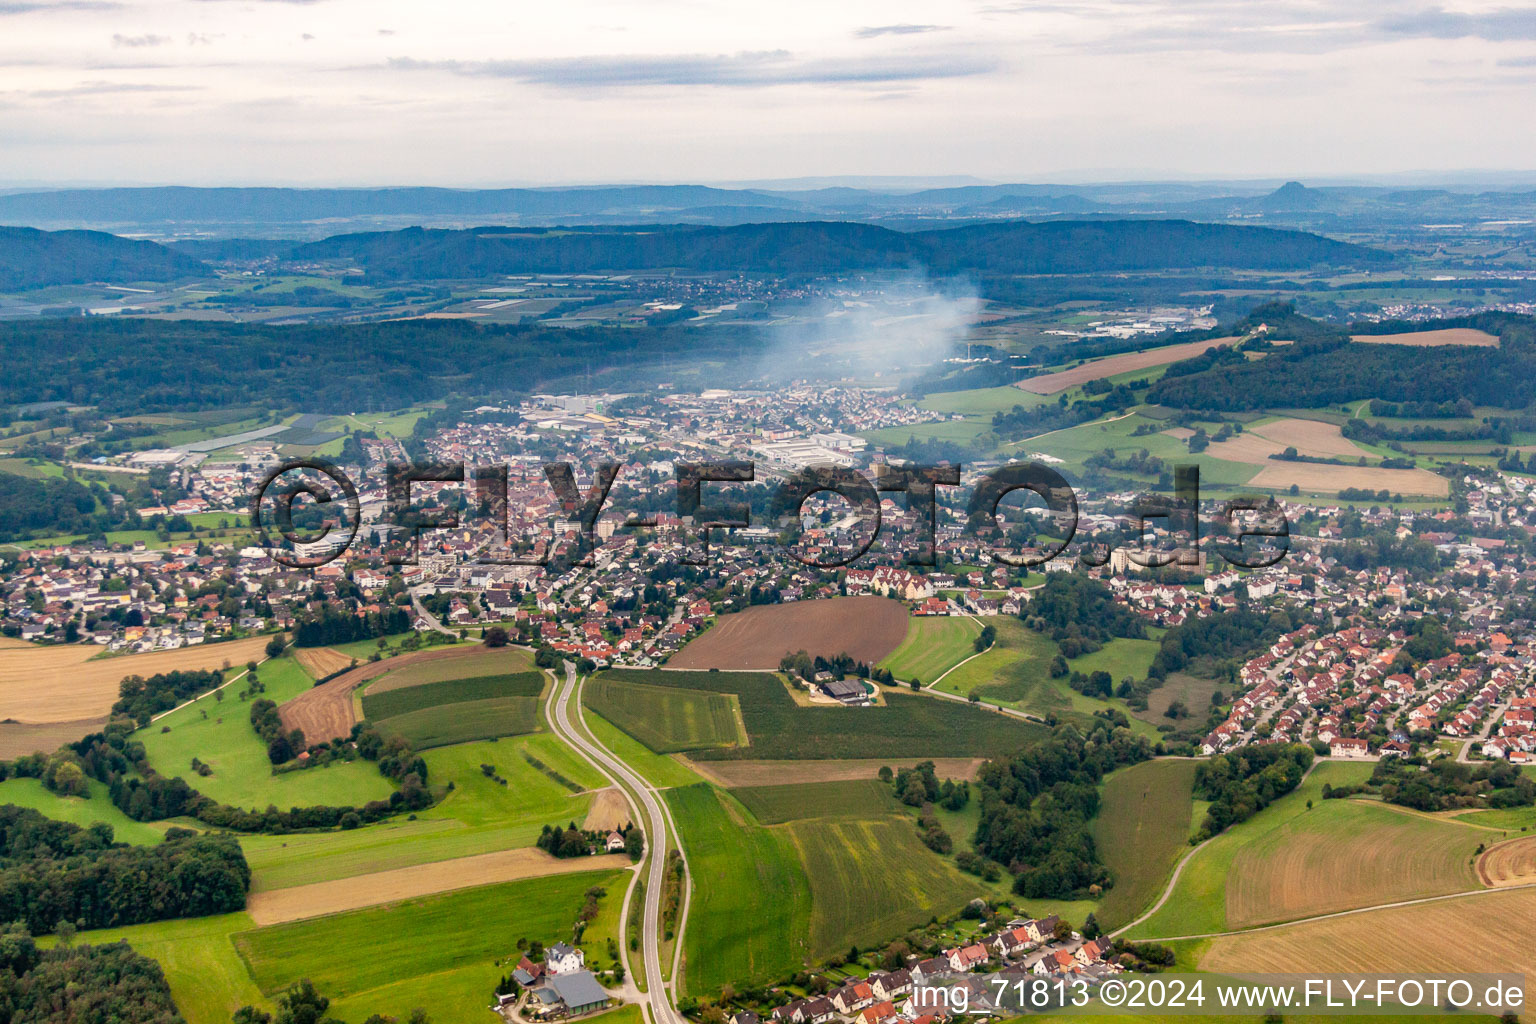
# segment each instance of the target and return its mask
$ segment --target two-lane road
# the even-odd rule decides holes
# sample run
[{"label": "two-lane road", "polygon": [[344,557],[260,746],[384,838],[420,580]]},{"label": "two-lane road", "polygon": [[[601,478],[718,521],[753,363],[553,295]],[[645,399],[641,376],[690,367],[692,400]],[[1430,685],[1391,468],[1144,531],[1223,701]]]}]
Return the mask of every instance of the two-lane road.
[{"label": "two-lane road", "polygon": [[[668,820],[658,794],[646,781],[586,732],[584,724],[578,728],[572,721],[571,703],[578,693],[578,682],[574,666],[566,661],[564,681],[557,677],[547,705],[548,717],[555,732],[593,763],[602,773],[626,791],[632,804],[638,803],[645,816],[648,864],[642,922],[641,948],[647,989],[654,1024],[686,1024],[685,1018],[678,1012],[666,987],[662,970],[660,917],[663,898],[668,842]],[[680,913],[676,933],[681,942],[683,923]],[[579,703],[574,714],[580,719]]]}]

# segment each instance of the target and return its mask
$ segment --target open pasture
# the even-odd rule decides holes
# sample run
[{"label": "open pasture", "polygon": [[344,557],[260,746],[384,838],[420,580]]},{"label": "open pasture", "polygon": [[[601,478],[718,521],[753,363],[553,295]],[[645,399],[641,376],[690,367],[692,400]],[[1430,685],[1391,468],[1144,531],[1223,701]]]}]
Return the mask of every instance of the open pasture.
[{"label": "open pasture", "polygon": [[905,761],[927,758],[995,756],[1015,750],[1043,733],[1043,727],[963,703],[892,689],[884,690],[885,705],[854,708],[834,705],[800,706],[792,699],[785,683],[773,674],[736,672],[688,672],[609,669],[605,675],[619,680],[737,695],[750,742],[748,747],[710,748],[693,751],[692,759],[712,761],[740,758],[758,760],[865,758],[899,758]]},{"label": "open pasture", "polygon": [[766,825],[779,824],[797,820],[837,817],[874,818],[884,816],[896,808],[890,787],[872,778],[863,780],[758,786],[735,789],[731,792],[753,815],[759,822]]},{"label": "open pasture", "polygon": [[[622,902],[624,874],[612,870],[549,876],[463,890],[297,922],[275,925],[237,934],[233,939],[259,990],[271,997],[305,976],[332,998],[347,999],[402,981],[470,967],[478,968],[488,978],[476,1001],[480,1015],[498,976],[494,963],[514,952],[517,939],[569,940],[587,888],[597,886],[607,890],[602,913],[588,928],[584,944],[598,950],[616,930],[617,908]],[[400,1012],[402,1007],[377,1005],[377,1012]]]},{"label": "open pasture", "polygon": [[583,687],[583,700],[591,708],[657,753],[735,746],[746,741],[739,723],[740,715],[734,695],[650,685],[613,679],[609,674],[600,674]]},{"label": "open pasture", "polygon": [[[1219,932],[1227,929],[1228,887],[1239,883],[1234,876],[1234,862],[1245,850],[1300,815],[1315,814],[1322,801],[1321,788],[1325,783],[1338,786],[1360,783],[1369,777],[1373,764],[1326,762],[1315,766],[1309,776],[1295,791],[1278,799],[1246,821],[1234,825],[1205,844],[1186,861],[1171,895],[1153,916],[1132,930],[1129,937],[1150,939]],[[1373,901],[1369,891],[1363,891],[1357,906],[1370,905]],[[1305,804],[1312,800],[1314,809],[1309,812]]]},{"label": "open pasture", "polygon": [[[394,787],[371,762],[360,759],[274,774],[262,740],[252,727],[249,715],[250,702],[238,697],[245,683],[237,683],[216,694],[207,694],[136,732],[133,737],[144,744],[147,758],[162,775],[183,777],[189,785],[210,798],[243,808],[337,805],[361,806],[371,800],[388,798]],[[257,674],[266,690],[261,696],[280,703],[314,688],[312,679],[293,658],[286,656],[263,663]],[[205,776],[192,772],[193,757],[210,766],[212,773]]]},{"label": "open pasture", "polygon": [[906,636],[898,647],[879,664],[903,682],[915,678],[927,683],[933,681],[961,662],[975,654],[973,643],[982,626],[971,618],[963,616],[909,616]]},{"label": "open pasture", "polygon": [[1500,342],[1496,336],[1471,328],[1445,329],[1384,335],[1353,335],[1351,341],[1366,344],[1386,344],[1416,347],[1449,346],[1476,347],[1496,347]]},{"label": "open pasture", "polygon": [[1115,883],[1102,897],[1096,919],[1106,928],[1115,928],[1133,919],[1160,894],[1177,860],[1188,848],[1195,762],[1182,760],[1158,760],[1135,765],[1112,774],[1104,784],[1101,807],[1091,826],[1096,847]]},{"label": "open pasture", "polygon": [[1228,337],[1161,347],[1098,359],[1068,370],[1035,377],[1019,382],[1016,386],[1025,391],[1041,395],[1052,395],[1081,385],[1089,381],[1146,369],[1191,358],[1215,347],[1232,344],[1240,339]]},{"label": "open pasture", "polygon": [[533,846],[496,851],[449,860],[373,872],[344,878],[255,893],[248,900],[247,911],[258,926],[308,919],[433,894],[523,879],[578,872],[629,868],[629,857],[619,854],[559,859]]},{"label": "open pasture", "polygon": [[831,656],[846,652],[856,660],[874,665],[890,654],[906,639],[908,622],[906,609],[900,602],[881,597],[865,596],[758,606],[720,617],[712,627],[684,647],[668,663],[671,668],[736,670],[777,668],[783,655],[804,649],[813,655]]},{"label": "open pasture", "polygon": [[106,715],[119,695],[119,682],[129,675],[149,676],[175,670],[208,670],[262,659],[269,637],[253,637],[216,644],[204,644],[145,654],[100,657],[102,649],[89,644],[0,648],[0,718],[27,724],[72,722]]},{"label": "open pasture", "polygon": [[890,939],[937,916],[943,918],[958,911],[981,891],[981,883],[960,873],[951,862],[923,846],[910,819],[902,816],[872,820],[821,818],[797,821],[785,826],[805,866],[811,895],[810,950],[813,957],[827,957],[853,945],[868,946]]},{"label": "open pasture", "polygon": [[665,796],[687,852],[694,887],[690,913],[684,936],[684,989],[691,994],[718,994],[723,985],[776,979],[800,967],[805,958],[812,913],[810,884],[792,841],[778,831],[757,826],[734,800],[706,783],[667,790]]}]

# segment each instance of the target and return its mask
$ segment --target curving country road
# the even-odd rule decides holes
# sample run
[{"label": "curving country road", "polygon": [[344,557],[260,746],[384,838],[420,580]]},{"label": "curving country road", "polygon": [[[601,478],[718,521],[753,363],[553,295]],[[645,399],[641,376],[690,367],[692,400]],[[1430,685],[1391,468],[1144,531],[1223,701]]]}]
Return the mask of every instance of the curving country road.
[{"label": "curving country road", "polygon": [[[564,662],[564,681],[557,676],[547,704],[548,718],[555,732],[625,791],[632,805],[638,804],[644,811],[648,863],[642,925],[641,952],[653,1024],[688,1024],[676,1008],[663,977],[660,943],[660,922],[669,832],[669,818],[658,794],[647,782],[587,733],[572,724],[570,704],[580,691],[575,669],[571,662]],[[680,909],[676,936],[680,950],[686,911],[686,901]]]}]

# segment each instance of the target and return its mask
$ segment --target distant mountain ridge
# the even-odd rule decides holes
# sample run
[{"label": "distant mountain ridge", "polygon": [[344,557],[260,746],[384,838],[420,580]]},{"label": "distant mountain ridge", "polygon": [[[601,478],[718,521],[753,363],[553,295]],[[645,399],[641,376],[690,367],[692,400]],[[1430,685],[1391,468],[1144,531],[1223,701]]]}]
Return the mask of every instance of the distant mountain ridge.
[{"label": "distant mountain ridge", "polygon": [[117,284],[147,281],[162,282],[211,272],[205,263],[152,242],[136,241],[101,232],[83,231],[45,232],[30,228],[0,227],[0,290],[12,291],[57,285],[102,282]]},{"label": "distant mountain ridge", "polygon": [[277,236],[315,240],[329,234],[420,225],[456,228],[497,223],[526,226],[700,223],[722,225],[791,220],[889,222],[1018,218],[1147,218],[1213,221],[1260,218],[1273,225],[1320,229],[1340,224],[1411,223],[1420,218],[1536,217],[1536,191],[1388,187],[1361,185],[1311,187],[1292,181],[1277,188],[1254,182],[1172,182],[967,184],[911,189],[882,189],[835,185],[815,188],[731,187],[681,184],[482,189],[427,187],[340,188],[204,188],[187,186],[0,191],[0,223],[119,230],[132,228],[166,235]]},{"label": "distant mountain ridge", "polygon": [[1173,221],[1101,221],[1005,222],[939,230],[900,232],[874,225],[845,222],[793,222],[717,227],[678,226],[550,232],[489,227],[465,230],[406,229],[401,231],[342,235],[297,247],[291,254],[295,260],[350,260],[365,268],[371,278],[389,280],[479,277],[509,273],[568,273],[669,268],[815,274],[917,267],[936,273],[1051,274],[1206,266],[1288,269],[1323,264],[1378,264],[1389,260],[1387,253],[1302,232]]}]

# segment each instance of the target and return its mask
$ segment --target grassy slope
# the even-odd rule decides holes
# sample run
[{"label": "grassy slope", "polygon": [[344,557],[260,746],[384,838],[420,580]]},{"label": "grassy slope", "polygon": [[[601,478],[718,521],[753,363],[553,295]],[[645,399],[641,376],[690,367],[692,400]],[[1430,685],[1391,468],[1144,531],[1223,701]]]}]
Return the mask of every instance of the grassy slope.
[{"label": "grassy slope", "polygon": [[1096,670],[1108,671],[1117,685],[1127,675],[1138,680],[1144,679],[1159,649],[1157,641],[1120,638],[1114,638],[1098,651],[1077,658],[1068,662],[1072,670],[1090,674]]},{"label": "grassy slope", "polygon": [[47,790],[38,779],[12,778],[0,783],[0,802],[34,809],[50,818],[83,826],[102,821],[112,826],[116,841],[137,844],[154,844],[160,842],[169,823],[144,823],[133,821],[109,801],[106,786],[93,780],[89,780],[90,792],[88,798],[62,797]]},{"label": "grassy slope", "polygon": [[890,786],[872,779],[866,780],[735,788],[731,792],[761,824],[772,825],[798,820],[837,817],[879,818],[896,809]]},{"label": "grassy slope", "polygon": [[1188,848],[1191,790],[1196,766],[1193,761],[1166,760],[1145,762],[1111,774],[1104,784],[1102,805],[1092,829],[1100,857],[1109,868],[1116,883],[1103,896],[1097,916],[1100,925],[1109,930],[1128,922],[1158,897],[1176,861]]},{"label": "grassy slope", "polygon": [[[522,755],[525,750],[574,781],[593,789],[605,785],[601,777],[548,733],[511,740],[457,745],[424,752],[433,784],[454,783],[454,791],[414,821],[398,819],[349,832],[242,837],[242,845],[254,871],[253,886],[258,889],[279,888],[533,844],[543,824],[583,819],[592,799],[589,794],[574,795],[529,764]],[[504,788],[482,774],[480,764],[490,763],[509,784]]]},{"label": "grassy slope", "polygon": [[589,886],[606,888],[603,911],[587,928],[582,944],[600,960],[608,937],[615,935],[625,878],[622,872],[591,872],[517,881],[244,932],[234,939],[258,987],[270,997],[306,976],[334,1000],[331,1013],[344,1020],[360,1020],[372,1012],[404,1016],[417,1005],[427,1008],[435,1021],[483,1020],[492,989],[505,968],[495,964],[515,952],[518,938],[570,941],[574,922]]},{"label": "grassy slope", "polygon": [[703,781],[700,776],[673,758],[655,753],[592,710],[586,708],[583,718],[594,737],[653,785],[661,788],[687,786]]},{"label": "grassy slope", "polygon": [[[359,806],[371,800],[387,798],[394,787],[379,774],[374,763],[360,760],[273,775],[265,746],[250,724],[249,701],[238,700],[238,693],[247,684],[243,681],[224,688],[222,702],[212,693],[133,734],[143,742],[151,765],[167,776],[179,776],[211,799],[246,808],[334,805]],[[258,673],[267,691],[260,695],[280,704],[314,685],[312,679],[290,656],[263,663]],[[204,777],[192,772],[190,762],[196,756],[213,767],[213,775]]]},{"label": "grassy slope", "polygon": [[735,800],[712,786],[700,785],[668,790],[666,796],[687,852],[694,890],[684,941],[686,990],[691,994],[718,993],[723,985],[772,980],[799,967],[804,957],[812,913],[811,886],[792,842],[779,832],[758,826]]},{"label": "grassy slope", "polygon": [[972,618],[956,616],[915,616],[910,618],[906,636],[900,646],[879,664],[890,671],[900,680],[905,681],[916,678],[926,683],[934,681],[946,671],[975,653],[972,642],[982,628]]},{"label": "grassy slope", "polygon": [[586,705],[654,751],[662,753],[736,745],[741,739],[737,723],[736,699],[733,695],[642,684],[614,679],[605,674],[596,677],[585,685],[582,696]]},{"label": "grassy slope", "polygon": [[1132,938],[1148,938],[1217,932],[1226,929],[1226,885],[1235,858],[1248,846],[1269,832],[1306,811],[1306,801],[1320,802],[1322,784],[1347,785],[1364,781],[1374,767],[1370,764],[1321,763],[1296,790],[1281,798],[1257,814],[1214,838],[1187,862],[1174,892],[1158,913],[1131,931]]},{"label": "grassy slope", "polygon": [[[1117,708],[1131,720],[1133,730],[1155,740],[1159,737],[1154,729],[1139,722],[1122,700],[1097,701],[1072,690],[1065,680],[1050,678],[1049,665],[1060,650],[1051,639],[1028,628],[1016,617],[999,616],[989,621],[997,630],[997,641],[989,651],[957,668],[936,685],[940,691],[966,696],[975,691],[984,702],[1024,711],[1042,717],[1053,714],[1059,717],[1088,716],[1106,708]],[[1083,658],[1072,665],[1080,669]],[[1127,641],[1144,645],[1151,641]],[[1108,645],[1100,654],[1112,649]]]}]

